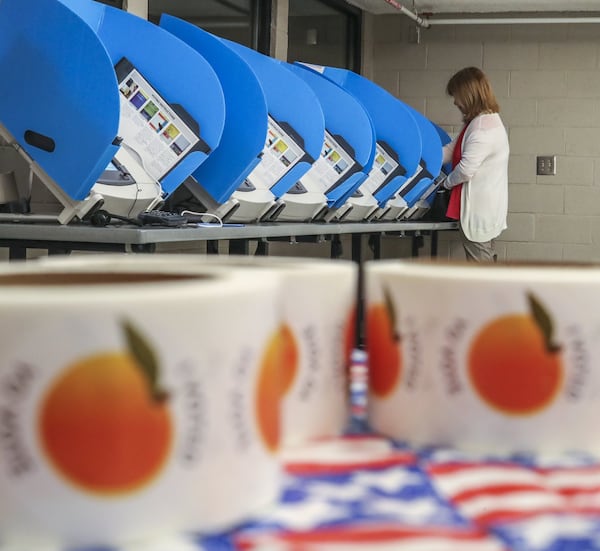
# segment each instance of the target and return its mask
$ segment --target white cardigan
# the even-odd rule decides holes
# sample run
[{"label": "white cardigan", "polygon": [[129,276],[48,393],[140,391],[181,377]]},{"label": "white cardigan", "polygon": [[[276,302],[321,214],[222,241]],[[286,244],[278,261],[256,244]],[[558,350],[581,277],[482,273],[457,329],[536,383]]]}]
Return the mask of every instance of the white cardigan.
[{"label": "white cardigan", "polygon": [[[463,137],[460,162],[445,180],[444,187],[449,189],[462,183],[460,224],[465,235],[470,241],[485,242],[495,238],[507,227],[506,221],[508,206],[508,168],[509,146],[507,133],[499,115],[495,113],[478,115],[470,122]],[[451,161],[456,142],[456,138],[444,147],[444,163]]]}]

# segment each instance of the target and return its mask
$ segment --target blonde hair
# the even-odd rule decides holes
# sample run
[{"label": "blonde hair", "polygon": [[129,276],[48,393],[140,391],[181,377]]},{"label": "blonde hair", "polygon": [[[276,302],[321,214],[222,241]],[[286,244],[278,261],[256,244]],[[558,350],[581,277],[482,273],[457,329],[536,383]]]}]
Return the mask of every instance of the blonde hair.
[{"label": "blonde hair", "polygon": [[446,93],[454,98],[459,103],[464,115],[464,121],[469,122],[478,115],[482,113],[498,113],[500,109],[489,80],[485,74],[479,68],[473,67],[467,67],[455,73],[448,82],[446,88]]}]

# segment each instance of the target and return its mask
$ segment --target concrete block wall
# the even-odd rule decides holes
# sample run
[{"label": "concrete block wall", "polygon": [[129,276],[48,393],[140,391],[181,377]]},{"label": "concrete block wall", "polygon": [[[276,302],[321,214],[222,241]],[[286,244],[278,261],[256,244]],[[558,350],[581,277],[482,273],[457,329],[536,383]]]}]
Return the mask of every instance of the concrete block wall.
[{"label": "concrete block wall", "polygon": [[[500,258],[505,260],[578,261],[600,261],[600,41],[600,24],[573,24],[456,25],[431,27],[417,32],[414,22],[400,15],[366,16],[365,28],[370,29],[365,47],[365,75],[442,126],[453,135],[461,128],[460,114],[444,91],[447,80],[458,69],[471,65],[481,67],[490,77],[500,104],[502,117],[508,131],[511,149],[509,172],[509,205],[508,228],[498,239],[497,246]],[[557,174],[552,176],[536,176],[536,159],[537,155],[557,155]],[[462,251],[451,234],[441,234],[439,255],[462,258]]]}]

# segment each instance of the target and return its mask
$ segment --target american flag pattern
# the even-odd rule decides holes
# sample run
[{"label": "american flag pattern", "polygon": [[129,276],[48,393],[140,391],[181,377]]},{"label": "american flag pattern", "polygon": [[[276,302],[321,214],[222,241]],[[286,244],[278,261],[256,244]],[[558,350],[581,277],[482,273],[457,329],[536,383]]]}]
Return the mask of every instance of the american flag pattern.
[{"label": "american flag pattern", "polygon": [[[64,549],[52,546],[27,551],[600,551],[600,460],[585,455],[567,454],[555,458],[527,456],[503,457],[473,457],[449,448],[416,449],[373,436],[356,435],[323,442],[310,453],[286,459],[286,475],[279,502],[260,512],[246,523],[224,533],[210,535],[190,534],[124,546],[87,549]],[[24,551],[3,548],[0,544],[0,551]]]},{"label": "american flag pattern", "polygon": [[370,460],[352,458],[350,454],[338,460],[292,461],[287,464],[288,475],[279,504],[228,536],[228,549],[255,551],[392,551],[600,551],[600,462],[589,456],[569,454],[554,458],[527,456],[503,457],[471,457],[448,448],[416,450],[383,440],[389,444],[389,449],[380,447]]}]

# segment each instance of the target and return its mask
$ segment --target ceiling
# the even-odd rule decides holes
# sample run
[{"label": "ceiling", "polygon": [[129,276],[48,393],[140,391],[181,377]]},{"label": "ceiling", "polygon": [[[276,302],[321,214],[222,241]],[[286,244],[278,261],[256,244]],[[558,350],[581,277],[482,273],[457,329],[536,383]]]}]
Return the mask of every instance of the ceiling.
[{"label": "ceiling", "polygon": [[[600,12],[600,0],[395,0],[397,4],[400,4],[409,10],[420,15],[435,14],[457,14],[522,12],[549,13]],[[385,0],[345,0],[349,3],[373,14],[399,14],[399,10]]]}]

